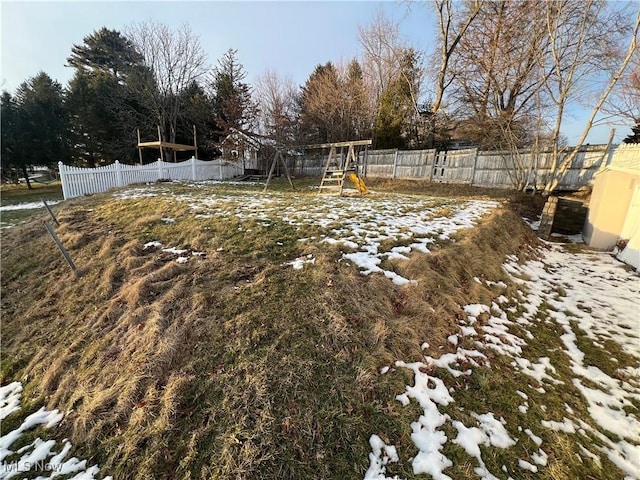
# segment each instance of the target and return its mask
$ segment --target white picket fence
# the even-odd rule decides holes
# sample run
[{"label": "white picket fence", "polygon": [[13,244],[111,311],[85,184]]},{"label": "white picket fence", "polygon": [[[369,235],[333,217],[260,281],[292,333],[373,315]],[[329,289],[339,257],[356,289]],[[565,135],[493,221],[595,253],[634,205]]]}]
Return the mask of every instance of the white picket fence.
[{"label": "white picket fence", "polygon": [[179,163],[170,163],[159,160],[153,163],[142,165],[130,165],[122,164],[117,161],[113,164],[95,168],[82,168],[64,165],[62,162],[58,163],[64,198],[67,199],[90,194],[101,193],[113,188],[139,183],[151,183],[160,180],[182,180],[186,181],[227,180],[243,174],[243,168],[241,163],[232,163],[221,160],[205,161],[193,158]]}]

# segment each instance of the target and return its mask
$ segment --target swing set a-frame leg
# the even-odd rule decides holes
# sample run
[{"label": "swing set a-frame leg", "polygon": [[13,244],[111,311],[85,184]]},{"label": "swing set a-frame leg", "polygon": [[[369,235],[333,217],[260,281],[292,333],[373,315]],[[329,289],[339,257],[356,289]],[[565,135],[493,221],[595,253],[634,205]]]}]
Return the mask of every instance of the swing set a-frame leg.
[{"label": "swing set a-frame leg", "polygon": [[263,192],[266,192],[274,172],[277,161],[278,162],[279,160],[284,170],[292,190],[295,190],[295,187],[293,183],[292,179],[285,161],[280,150],[277,150],[274,156]]}]

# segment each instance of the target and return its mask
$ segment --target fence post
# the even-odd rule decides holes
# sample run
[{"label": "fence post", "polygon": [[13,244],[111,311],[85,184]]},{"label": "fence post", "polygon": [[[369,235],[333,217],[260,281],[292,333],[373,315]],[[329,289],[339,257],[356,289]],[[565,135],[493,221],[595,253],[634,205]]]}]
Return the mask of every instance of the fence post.
[{"label": "fence post", "polygon": [[392,179],[395,179],[396,177],[397,162],[398,160],[399,151],[400,150],[396,149],[394,159],[393,166]]},{"label": "fence post", "polygon": [[365,147],[364,153],[363,164],[363,177],[365,177],[367,176],[368,158],[368,147]]},{"label": "fence post", "polygon": [[480,149],[476,148],[476,152],[475,154],[473,166],[470,183],[470,186],[473,186],[475,178],[475,174],[477,166],[477,163],[479,154],[479,150]]},{"label": "fence post", "polygon": [[45,198],[40,197],[40,198],[43,203],[45,208],[48,212],[54,222],[56,226],[60,226],[59,222],[50,207],[44,199]]},{"label": "fence post", "polygon": [[66,166],[60,161],[58,164],[61,183],[62,184],[63,196],[65,200],[69,198],[68,183],[68,178],[67,173],[65,169]]},{"label": "fence post", "polygon": [[436,168],[439,162],[439,153],[441,153],[437,150],[435,150],[431,167],[429,171],[429,181],[432,182],[433,180],[434,171]]},{"label": "fence post", "polygon": [[117,181],[117,185],[118,187],[122,187],[124,186],[123,181],[121,166],[120,162],[117,159],[115,162],[116,177]]},{"label": "fence post", "polygon": [[158,180],[161,180],[162,178],[162,160],[160,159],[158,159]]},{"label": "fence post", "polygon": [[196,169],[195,160],[196,160],[194,156],[192,156],[190,160],[191,164],[192,180],[195,181],[197,180],[196,175]]},{"label": "fence post", "polygon": [[51,236],[62,255],[69,266],[72,270],[75,276],[77,274],[77,269],[74,263],[53,229],[47,221],[44,222],[45,227]]},{"label": "fence post", "polygon": [[605,152],[603,156],[599,170],[600,171],[609,166],[611,162],[615,149],[613,146],[613,139],[615,135],[615,129],[611,129],[610,135]]}]

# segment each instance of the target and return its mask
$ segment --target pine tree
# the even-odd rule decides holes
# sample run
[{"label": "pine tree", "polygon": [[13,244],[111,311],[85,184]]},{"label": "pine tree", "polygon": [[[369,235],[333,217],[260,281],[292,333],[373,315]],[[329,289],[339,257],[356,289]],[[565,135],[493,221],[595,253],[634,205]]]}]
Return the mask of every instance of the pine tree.
[{"label": "pine tree", "polygon": [[303,86],[299,101],[299,105],[301,124],[301,133],[305,142],[317,142],[322,143],[346,140],[343,130],[342,120],[340,112],[342,105],[341,97],[342,93],[342,85],[336,68],[331,61],[323,65],[317,65]]},{"label": "pine tree", "polygon": [[631,144],[636,144],[640,143],[640,119],[636,119],[636,123],[635,126],[631,127],[632,133],[627,136],[623,141],[624,143]]},{"label": "pine tree", "polygon": [[417,96],[419,76],[417,53],[409,48],[403,53],[400,70],[397,76],[393,79],[382,93],[374,127],[375,148],[406,148],[414,133],[417,110],[415,103]]},{"label": "pine tree", "polygon": [[94,73],[98,72],[107,73],[116,78],[120,79],[124,78],[143,63],[143,57],[135,48],[130,40],[117,31],[102,27],[102,28],[85,37],[82,45],[73,45],[72,53],[67,60],[69,65],[79,70],[88,70]]},{"label": "pine tree", "polygon": [[28,168],[39,165],[54,166],[58,161],[67,161],[68,147],[67,113],[65,109],[63,89],[59,83],[54,81],[43,71],[19,85],[14,99],[5,91],[2,96],[2,159],[3,169],[19,170],[26,179],[28,188],[32,189],[28,179]]},{"label": "pine tree", "polygon": [[211,84],[213,92],[213,107],[220,140],[228,135],[232,129],[246,132],[254,125],[257,114],[257,108],[252,99],[250,85],[244,82],[246,75],[244,68],[237,58],[237,50],[229,49],[218,62],[213,71],[213,78]]},{"label": "pine tree", "polygon": [[146,79],[149,85],[154,85],[143,64],[143,58],[130,41],[118,31],[103,28],[83,38],[84,44],[73,46],[71,55],[66,61],[77,70],[70,83],[67,102],[70,115],[71,130],[73,141],[73,162],[94,167],[101,163],[111,163],[117,160],[126,162],[135,159],[136,128],[141,128],[145,135],[155,131],[149,120],[150,116],[145,114],[144,102],[136,92],[142,89],[131,87],[140,83],[141,79]]}]

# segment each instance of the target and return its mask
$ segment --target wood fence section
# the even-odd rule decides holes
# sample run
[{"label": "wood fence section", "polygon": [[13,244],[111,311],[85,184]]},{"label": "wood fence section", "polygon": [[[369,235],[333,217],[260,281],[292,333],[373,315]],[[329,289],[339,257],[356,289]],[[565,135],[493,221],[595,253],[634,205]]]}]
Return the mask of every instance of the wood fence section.
[{"label": "wood fence section", "polygon": [[[553,158],[551,152],[539,152],[523,151],[516,154],[512,152],[479,151],[474,148],[469,149],[442,151],[429,150],[415,151],[381,150],[368,151],[362,174],[367,177],[421,179],[436,182],[466,184],[483,187],[502,188],[513,188],[519,184],[542,189],[549,178],[553,168]],[[612,164],[620,168],[640,168],[640,144],[612,146],[608,150],[606,145],[584,146],[560,180],[559,189],[576,189],[591,184],[594,175],[604,166]],[[562,153],[559,162],[567,154]]]},{"label": "wood fence section", "polygon": [[69,166],[59,163],[59,169],[64,198],[67,199],[90,194],[101,193],[113,188],[140,183],[151,183],[160,180],[182,180],[193,181],[216,180],[226,180],[243,174],[241,165],[220,160],[204,161],[193,158],[179,163],[171,163],[160,161],[144,165],[132,165],[120,164],[117,160],[114,164],[95,168],[81,168]]},{"label": "wood fence section", "polygon": [[615,151],[609,163],[612,166],[625,169],[634,170],[640,170],[640,144],[626,144],[624,145],[620,145]]},{"label": "wood fence section", "polygon": [[[403,151],[394,149],[363,151],[359,152],[358,159],[361,174],[366,177],[417,179],[446,183],[454,183],[493,188],[514,188],[519,184],[542,189],[551,174],[553,159],[550,152],[537,152],[523,151],[516,154],[512,152],[484,152],[473,149],[441,151],[431,150]],[[161,180],[182,180],[186,181],[227,180],[244,174],[242,165],[221,160],[204,161],[192,159],[179,163],[168,163],[159,160],[148,165],[125,165],[118,162],[107,166],[95,168],[79,168],[59,164],[60,176],[65,199],[107,191],[112,188],[139,183],[149,183]],[[558,189],[576,189],[591,184],[594,174],[607,165],[628,169],[640,170],[640,144],[630,144],[617,146],[586,146],[580,151],[560,180]],[[297,154],[287,160],[294,175],[309,176],[321,176],[327,156],[320,154]]]}]

